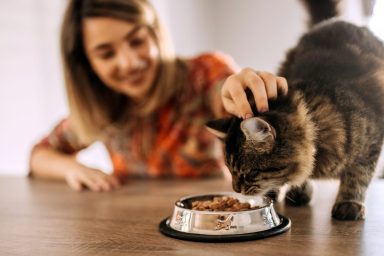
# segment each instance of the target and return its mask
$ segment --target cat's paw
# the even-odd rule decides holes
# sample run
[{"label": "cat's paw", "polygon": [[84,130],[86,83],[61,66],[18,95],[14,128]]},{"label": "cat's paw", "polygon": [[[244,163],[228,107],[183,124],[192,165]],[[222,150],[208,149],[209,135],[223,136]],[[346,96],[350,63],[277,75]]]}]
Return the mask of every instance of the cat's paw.
[{"label": "cat's paw", "polygon": [[287,203],[293,206],[301,206],[309,204],[312,198],[313,192],[313,183],[308,181],[303,184],[304,185],[299,186],[295,186],[291,187],[289,191],[286,194],[285,199],[286,203]]},{"label": "cat's paw", "polygon": [[339,220],[357,220],[364,219],[365,217],[365,207],[363,203],[355,201],[340,201],[342,202],[338,202],[333,206],[332,213],[332,217]]},{"label": "cat's paw", "polygon": [[278,188],[275,188],[266,193],[265,196],[269,197],[271,199],[275,202],[278,202],[283,201],[287,190],[287,186],[285,185]]},{"label": "cat's paw", "polygon": [[265,194],[265,196],[276,202],[277,200],[278,202],[279,195],[279,191],[277,190],[271,190]]}]

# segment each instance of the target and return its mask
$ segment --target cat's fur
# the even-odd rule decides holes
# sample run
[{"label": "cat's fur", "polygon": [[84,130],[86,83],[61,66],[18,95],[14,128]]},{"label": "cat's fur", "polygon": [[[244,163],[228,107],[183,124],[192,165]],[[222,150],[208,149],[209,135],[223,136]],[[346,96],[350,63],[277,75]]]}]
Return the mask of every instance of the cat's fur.
[{"label": "cat's fur", "polygon": [[225,159],[233,178],[233,189],[244,194],[265,194],[287,184],[292,186],[286,197],[289,203],[300,205],[310,202],[312,192],[310,178],[340,178],[340,186],[336,201],[332,210],[332,216],[337,219],[348,220],[362,219],[365,215],[364,201],[367,188],[371,180],[382,145],[384,134],[384,46],[368,29],[337,20],[328,20],[317,25],[302,37],[296,47],[290,51],[278,74],[288,80],[289,92],[286,97],[280,95],[277,100],[269,102],[269,112],[259,114],[252,103],[255,117],[244,120],[234,117],[212,121],[207,124],[225,143]]}]

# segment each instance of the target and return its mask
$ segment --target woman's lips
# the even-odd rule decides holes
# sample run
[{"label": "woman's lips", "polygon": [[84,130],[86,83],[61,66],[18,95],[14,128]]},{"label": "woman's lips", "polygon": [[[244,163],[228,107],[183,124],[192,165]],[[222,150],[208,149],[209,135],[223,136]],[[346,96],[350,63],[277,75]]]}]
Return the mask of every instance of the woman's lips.
[{"label": "woman's lips", "polygon": [[147,69],[139,71],[138,71],[133,74],[127,76],[127,77],[119,79],[120,82],[125,84],[136,85],[140,85],[145,79],[147,75]]},{"label": "woman's lips", "polygon": [[146,70],[142,70],[144,71],[141,71],[133,76],[129,79],[128,78],[129,83],[130,83],[137,86],[138,85],[142,84],[145,79],[147,75],[147,74]]},{"label": "woman's lips", "polygon": [[146,77],[144,73],[143,75],[139,76],[138,78],[134,79],[130,82],[132,85],[137,86],[141,85],[145,80]]}]

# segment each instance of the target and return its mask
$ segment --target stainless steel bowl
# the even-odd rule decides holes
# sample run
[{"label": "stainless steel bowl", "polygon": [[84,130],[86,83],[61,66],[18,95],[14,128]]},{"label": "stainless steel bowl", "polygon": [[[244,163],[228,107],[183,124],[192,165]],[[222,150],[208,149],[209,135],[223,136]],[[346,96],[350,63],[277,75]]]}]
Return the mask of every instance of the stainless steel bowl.
[{"label": "stainless steel bowl", "polygon": [[[273,206],[273,201],[266,197],[244,196],[240,194],[231,192],[219,192],[217,193],[197,195],[185,197],[180,199],[175,203],[172,216],[164,221],[160,224],[160,231],[166,235],[176,238],[199,241],[222,241],[235,238],[235,240],[247,240],[260,238],[284,232],[290,228],[290,220],[277,214]],[[255,209],[236,211],[208,211],[192,210],[192,202],[197,201],[211,200],[215,197],[225,197],[237,198],[241,203],[249,203],[251,207],[256,207]]]},{"label": "stainless steel bowl", "polygon": [[[176,230],[183,232],[199,234],[214,235],[248,233],[262,231],[278,226],[281,222],[273,207],[273,203],[270,199],[261,197],[247,197],[234,193],[215,193],[211,195],[198,195],[182,198],[178,201],[175,204],[171,220],[170,221],[170,227]],[[248,202],[251,207],[258,207],[257,209],[233,212],[221,211],[207,211],[191,210],[192,202],[196,201],[211,200],[215,197],[223,197],[226,196],[238,199],[242,203]]]}]

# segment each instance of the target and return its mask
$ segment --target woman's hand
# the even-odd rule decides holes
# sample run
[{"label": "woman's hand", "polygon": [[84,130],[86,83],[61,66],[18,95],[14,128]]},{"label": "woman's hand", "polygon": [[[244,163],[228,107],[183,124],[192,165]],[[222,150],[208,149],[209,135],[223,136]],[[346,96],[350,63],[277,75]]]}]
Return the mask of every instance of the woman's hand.
[{"label": "woman's hand", "polygon": [[120,184],[117,178],[113,176],[106,174],[100,170],[92,169],[84,166],[80,169],[74,169],[66,173],[65,179],[68,185],[73,189],[77,191],[81,191],[85,188],[89,188],[90,190],[100,192],[105,191],[109,191],[113,189],[118,188]]},{"label": "woman's hand", "polygon": [[288,87],[286,79],[282,77],[276,76],[268,72],[256,71],[250,68],[244,68],[239,73],[229,76],[224,83],[221,90],[221,96],[224,107],[226,111],[241,118],[245,119],[253,116],[252,110],[246,96],[245,89],[249,88],[253,93],[257,109],[261,113],[269,110],[268,103],[268,99],[273,99],[277,98],[278,90],[282,91],[286,95],[288,91]]}]

